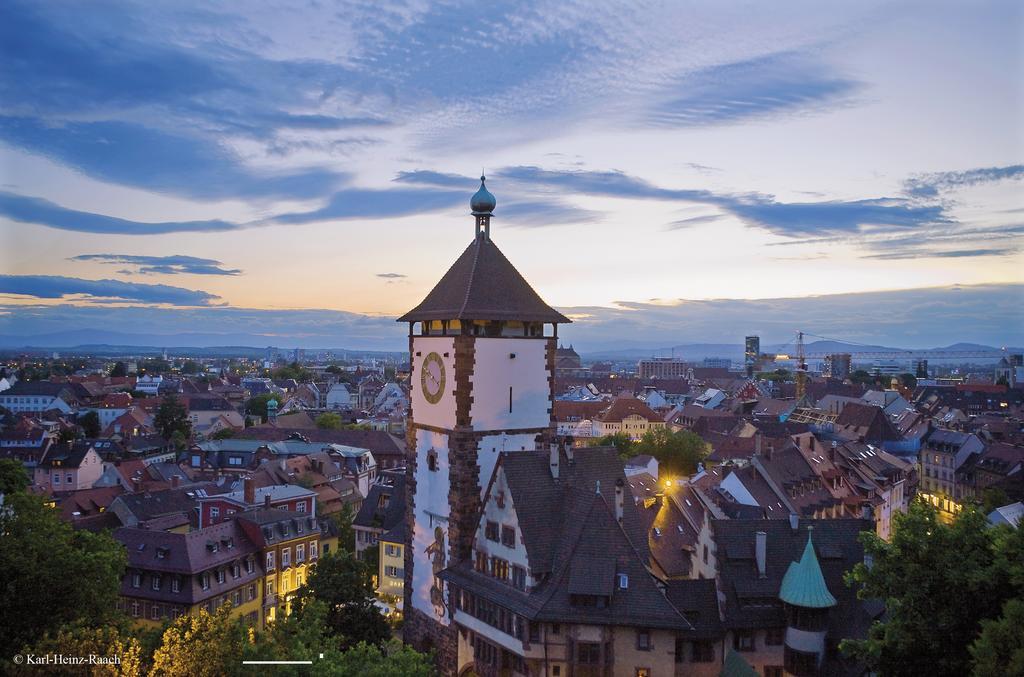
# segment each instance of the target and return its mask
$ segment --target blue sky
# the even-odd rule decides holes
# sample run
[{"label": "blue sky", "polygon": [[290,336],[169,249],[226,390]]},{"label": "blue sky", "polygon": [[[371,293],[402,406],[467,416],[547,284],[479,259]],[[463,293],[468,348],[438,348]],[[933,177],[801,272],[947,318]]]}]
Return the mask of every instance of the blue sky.
[{"label": "blue sky", "polygon": [[[493,237],[549,302],[574,314],[579,343],[648,337],[656,343],[736,340],[759,327],[781,341],[796,328],[882,343],[937,344],[953,325],[966,341],[1023,343],[1024,120],[1024,10],[1014,2],[719,3],[479,2],[30,3],[14,0],[0,9],[0,334],[20,336],[100,328],[119,318],[149,332],[264,336],[259,327],[295,325],[296,336],[400,343],[400,330],[374,329],[418,302],[463,248],[473,232],[467,204],[482,167],[498,200]],[[908,304],[872,317],[879,292]],[[787,309],[785,326],[769,322],[763,311],[772,306]],[[318,336],[309,317],[331,328]]]}]

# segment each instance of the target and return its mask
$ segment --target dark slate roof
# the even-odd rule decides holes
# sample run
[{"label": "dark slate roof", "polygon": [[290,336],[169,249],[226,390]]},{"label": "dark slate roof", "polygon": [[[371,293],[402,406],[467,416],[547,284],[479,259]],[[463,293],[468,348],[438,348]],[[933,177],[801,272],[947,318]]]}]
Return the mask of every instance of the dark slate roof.
[{"label": "dark slate roof", "polygon": [[303,438],[312,443],[330,443],[369,449],[376,459],[399,457],[404,458],[406,451],[405,443],[401,438],[381,430],[334,430],[295,428],[280,428],[264,426],[255,426],[236,433],[235,439],[249,439],[272,442]]},{"label": "dark slate roof", "polygon": [[[612,446],[576,450],[572,462],[563,453],[560,457],[558,481],[551,476],[549,455],[547,451],[502,453],[495,472],[504,472],[527,552],[531,573],[542,574],[542,582],[526,593],[473,570],[471,560],[460,561],[442,573],[444,579],[529,618],[541,621],[674,629],[681,633],[696,633],[695,626],[674,606],[648,568],[647,534],[623,472],[623,464]],[[604,608],[574,604],[576,595],[606,596],[607,604]],[[615,492],[620,480],[623,488],[623,525],[615,517]]]},{"label": "dark slate roof", "polygon": [[[800,560],[808,542],[808,527],[813,527],[813,546],[827,588],[839,604],[829,612],[829,631],[833,639],[863,637],[872,618],[858,598],[855,590],[844,583],[844,574],[863,559],[863,547],[858,538],[861,531],[872,531],[875,525],[869,520],[845,519],[801,520],[795,531],[788,520],[762,520],[734,519],[712,521],[719,558],[719,587],[724,596],[724,622],[727,628],[743,629],[785,627],[784,607],[779,597],[782,581],[792,562]],[[759,531],[766,532],[766,578],[759,578],[755,556],[755,533]]]},{"label": "dark slate roof", "polygon": [[719,608],[716,583],[714,579],[680,579],[668,581],[666,593],[670,602],[683,614],[693,627],[693,638],[698,639],[710,639],[722,637],[723,631]]},{"label": "dark slate roof", "polygon": [[93,447],[87,443],[76,443],[72,446],[64,445],[54,445],[47,452],[39,464],[40,467],[48,468],[52,467],[71,468],[78,468],[88,453]]},{"label": "dark slate roof", "polygon": [[262,546],[285,542],[299,537],[320,533],[320,526],[312,514],[293,512],[287,510],[274,508],[267,509],[263,508],[235,514],[235,518],[251,540]]},{"label": "dark slate roof", "polygon": [[403,322],[431,320],[516,320],[534,322],[566,323],[570,320],[546,304],[491,240],[478,235],[421,303],[397,320]]},{"label": "dark slate roof", "polygon": [[[368,493],[352,523],[355,526],[378,529],[388,532],[404,522],[406,504],[405,497],[405,476],[397,473],[389,473],[388,477],[392,479],[392,485],[377,482],[371,486]],[[387,504],[384,508],[379,506],[383,495],[388,497]]]},{"label": "dark slate roof", "polygon": [[217,488],[213,482],[152,492],[128,493],[115,498],[115,502],[120,502],[140,522],[163,516],[181,513],[191,515],[198,507],[197,497],[204,490],[216,494]]}]

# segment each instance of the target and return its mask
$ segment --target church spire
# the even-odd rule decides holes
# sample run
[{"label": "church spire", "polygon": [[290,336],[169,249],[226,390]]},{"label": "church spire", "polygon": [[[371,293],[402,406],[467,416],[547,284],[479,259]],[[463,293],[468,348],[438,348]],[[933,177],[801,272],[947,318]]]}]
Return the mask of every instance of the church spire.
[{"label": "church spire", "polygon": [[475,227],[475,234],[477,238],[490,239],[489,229],[491,216],[496,204],[496,200],[493,194],[488,191],[485,185],[486,177],[482,174],[480,178],[481,182],[481,186],[471,199],[471,212],[475,217],[476,222]]}]

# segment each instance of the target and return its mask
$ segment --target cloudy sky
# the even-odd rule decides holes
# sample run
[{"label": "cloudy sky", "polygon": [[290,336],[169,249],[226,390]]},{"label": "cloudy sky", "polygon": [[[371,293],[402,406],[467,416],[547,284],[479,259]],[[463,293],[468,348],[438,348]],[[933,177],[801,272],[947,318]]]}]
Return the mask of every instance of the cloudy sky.
[{"label": "cloudy sky", "polygon": [[286,2],[7,2],[0,8],[0,335],[188,335],[207,344],[230,339],[281,344],[400,348],[402,333],[390,320],[417,303],[472,238],[468,202],[483,168],[499,202],[491,234],[546,299],[578,320],[565,334],[580,344],[734,342],[750,331],[783,342],[796,329],[867,342],[924,347],[954,342],[1024,343],[1024,9],[1016,2],[703,3],[653,2]]}]

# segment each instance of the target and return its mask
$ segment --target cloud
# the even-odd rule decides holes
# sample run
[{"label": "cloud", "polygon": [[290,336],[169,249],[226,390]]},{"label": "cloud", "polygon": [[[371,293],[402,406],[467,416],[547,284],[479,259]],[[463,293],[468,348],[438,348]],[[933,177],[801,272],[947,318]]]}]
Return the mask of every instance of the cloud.
[{"label": "cloud", "polygon": [[715,222],[725,217],[721,214],[711,214],[687,218],[671,222],[667,227],[668,230],[676,230],[683,229]]},{"label": "cloud", "polygon": [[118,271],[127,274],[164,274],[225,275],[230,276],[242,274],[240,269],[224,269],[221,261],[182,255],[160,256],[151,256],[112,254],[86,254],[71,257],[71,261],[96,261],[108,264],[128,264],[138,266],[136,271]]},{"label": "cloud", "polygon": [[393,279],[404,278],[408,277],[406,275],[392,272],[387,273],[378,273],[376,276],[380,278]]},{"label": "cloud", "polygon": [[788,52],[768,55],[706,68],[677,78],[669,90],[683,93],[660,102],[649,111],[645,121],[658,126],[677,127],[699,126],[727,123],[786,112],[814,110],[836,105],[846,100],[860,88],[860,83],[837,75],[828,70],[819,59],[810,54]]},{"label": "cloud", "polygon": [[346,178],[330,170],[312,169],[273,173],[248,169],[230,152],[215,142],[180,133],[169,133],[133,123],[115,121],[46,123],[32,118],[0,117],[0,139],[14,146],[49,157],[99,180],[193,198],[214,199],[231,197],[308,199],[324,195]]},{"label": "cloud", "polygon": [[58,299],[80,295],[96,299],[115,300],[182,306],[209,306],[221,297],[206,292],[159,284],[130,283],[111,279],[93,280],[60,276],[30,275],[0,275],[0,293],[27,296],[43,299]]},{"label": "cloud", "polygon": [[924,251],[916,250],[904,250],[863,256],[862,258],[886,260],[896,260],[930,258],[966,258],[973,257],[1006,256],[1017,253],[1019,249],[1007,247],[1005,248],[984,248],[953,250],[928,250]]},{"label": "cloud", "polygon": [[335,192],[324,207],[311,211],[282,214],[272,218],[276,223],[299,224],[329,220],[359,218],[379,218],[403,216],[436,211],[452,208],[459,204],[468,204],[468,194],[464,191],[452,191],[417,189],[370,189],[348,188]]},{"label": "cloud", "polygon": [[954,171],[925,174],[912,177],[904,181],[904,190],[909,195],[920,198],[936,198],[940,193],[953,189],[1006,180],[1019,180],[1024,178],[1024,165],[1010,165],[1012,166],[979,168],[962,171]]},{"label": "cloud", "polygon": [[172,222],[138,222],[99,214],[68,209],[41,198],[27,197],[7,192],[0,191],[0,215],[17,222],[35,224],[63,230],[103,234],[148,235],[181,232],[215,232],[233,230],[244,227],[240,224],[217,220]]}]

